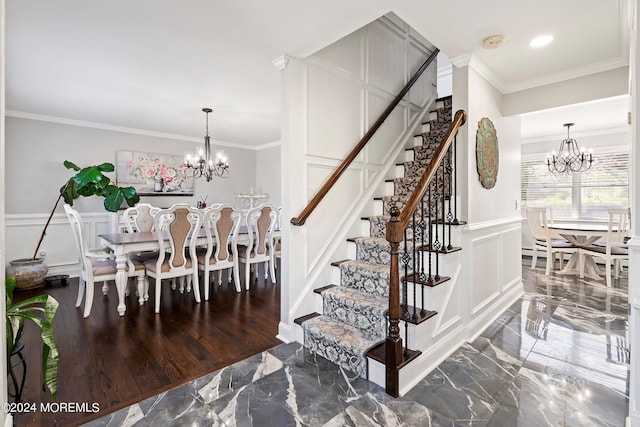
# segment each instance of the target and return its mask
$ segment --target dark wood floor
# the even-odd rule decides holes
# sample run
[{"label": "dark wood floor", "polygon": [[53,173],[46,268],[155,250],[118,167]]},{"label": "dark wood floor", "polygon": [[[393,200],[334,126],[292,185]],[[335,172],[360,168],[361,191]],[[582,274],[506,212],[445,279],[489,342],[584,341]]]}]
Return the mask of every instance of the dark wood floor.
[{"label": "dark wood floor", "polygon": [[[105,298],[97,285],[91,316],[85,320],[80,309],[76,309],[77,279],[69,279],[68,286],[54,285],[50,288],[16,292],[16,300],[47,291],[61,303],[53,324],[60,353],[58,393],[57,402],[99,403],[100,413],[48,413],[18,414],[15,420],[16,426],[78,425],[226,366],[268,349],[280,343],[275,337],[280,315],[280,287],[263,278],[261,266],[259,277],[248,292],[236,293],[235,288],[224,280],[221,287],[213,286],[210,301],[196,304],[192,293],[184,294],[171,290],[169,284],[163,284],[161,314],[154,314],[154,291],[151,285],[149,302],[141,307],[137,304],[133,285],[127,300],[127,313],[122,318],[117,315],[117,297],[113,282]],[[31,403],[50,402],[50,395],[41,391],[40,365],[41,349],[37,328],[27,325],[25,329],[24,341],[28,372],[23,401]]]}]

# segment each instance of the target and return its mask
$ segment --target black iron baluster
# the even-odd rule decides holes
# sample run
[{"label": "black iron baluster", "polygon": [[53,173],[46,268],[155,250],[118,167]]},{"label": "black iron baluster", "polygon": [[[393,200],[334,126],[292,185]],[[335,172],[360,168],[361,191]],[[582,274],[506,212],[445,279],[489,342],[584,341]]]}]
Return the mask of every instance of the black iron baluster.
[{"label": "black iron baluster", "polygon": [[440,279],[439,272],[439,258],[438,253],[441,247],[439,239],[438,223],[437,219],[438,215],[438,197],[440,197],[439,178],[439,169],[436,169],[434,182],[435,184],[435,191],[436,195],[435,208],[435,233],[433,245],[432,249],[435,253],[435,275],[434,279],[436,282]]},{"label": "black iron baluster", "polygon": [[446,233],[445,214],[446,210],[445,206],[446,200],[446,187],[447,183],[446,176],[446,170],[445,163],[444,161],[440,164],[439,168],[442,172],[442,188],[441,203],[440,220],[442,224],[442,245],[441,250],[444,251],[445,244],[446,238]]},{"label": "black iron baluster", "polygon": [[416,226],[417,221],[416,214],[414,210],[412,218],[412,225],[411,223],[412,231],[413,246],[412,255],[412,263],[413,269],[412,273],[413,281],[412,279],[413,289],[413,311],[412,318],[415,322],[418,318],[416,310],[416,298],[417,276],[418,268],[417,264],[416,249],[416,235],[417,237]]},{"label": "black iron baluster", "polygon": [[402,314],[401,317],[405,321],[404,324],[405,330],[404,351],[405,357],[408,353],[408,349],[407,345],[408,341],[408,324],[407,319],[409,318],[408,307],[408,265],[409,261],[407,258],[407,229],[405,228],[403,232],[404,238],[404,252],[402,256],[402,261],[404,265],[404,276],[401,282],[403,289],[403,297],[404,301]]},{"label": "black iron baluster", "polygon": [[429,183],[428,194],[428,244],[427,248],[428,254],[428,281],[433,283],[432,270],[432,253],[431,251],[432,243],[432,190],[433,182]]},{"label": "black iron baluster", "polygon": [[450,147],[448,151],[447,160],[447,178],[448,190],[447,192],[449,200],[448,207],[448,211],[446,217],[448,225],[448,241],[447,250],[452,250],[453,248],[451,241],[452,241],[452,222],[454,217],[452,211],[452,182],[453,176],[452,157],[453,149]]}]

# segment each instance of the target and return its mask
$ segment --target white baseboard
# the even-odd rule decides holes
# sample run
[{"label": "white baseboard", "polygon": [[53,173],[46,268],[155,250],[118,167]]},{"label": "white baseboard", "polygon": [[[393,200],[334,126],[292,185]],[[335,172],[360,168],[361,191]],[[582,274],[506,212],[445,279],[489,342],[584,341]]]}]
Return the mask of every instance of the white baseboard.
[{"label": "white baseboard", "polygon": [[293,328],[289,325],[281,321],[278,326],[278,333],[276,336],[276,338],[285,343],[290,343],[294,341],[294,333]]}]

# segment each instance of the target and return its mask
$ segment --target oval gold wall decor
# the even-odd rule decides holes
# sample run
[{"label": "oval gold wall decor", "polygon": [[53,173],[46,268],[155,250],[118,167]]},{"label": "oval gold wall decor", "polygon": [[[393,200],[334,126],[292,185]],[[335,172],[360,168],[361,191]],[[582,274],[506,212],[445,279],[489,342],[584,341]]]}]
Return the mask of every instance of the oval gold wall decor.
[{"label": "oval gold wall decor", "polygon": [[497,179],[499,164],[499,152],[497,135],[493,122],[488,118],[484,117],[478,123],[478,128],[476,136],[476,151],[477,169],[481,185],[485,188],[490,189],[494,187]]}]

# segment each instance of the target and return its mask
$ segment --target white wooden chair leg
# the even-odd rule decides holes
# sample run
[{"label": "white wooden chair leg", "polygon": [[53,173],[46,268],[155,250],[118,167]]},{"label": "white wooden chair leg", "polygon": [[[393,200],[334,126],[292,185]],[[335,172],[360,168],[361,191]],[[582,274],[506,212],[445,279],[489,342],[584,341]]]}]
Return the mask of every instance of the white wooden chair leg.
[{"label": "white wooden chair leg", "polygon": [[193,285],[193,289],[195,300],[198,303],[202,302],[201,301],[200,291],[199,284],[199,279],[198,270],[196,269],[193,274],[193,278],[192,279],[190,275],[188,278],[189,281],[192,281]]},{"label": "white wooden chair leg", "polygon": [[247,258],[245,264],[245,286],[246,290],[249,290],[250,284],[250,269],[251,265],[249,261],[249,258]]},{"label": "white wooden chair leg", "polygon": [[176,278],[172,278],[171,281],[171,288],[172,290],[176,290],[177,288],[177,280]]},{"label": "white wooden chair leg", "polygon": [[148,293],[149,287],[149,280],[148,276],[145,276],[144,279],[144,300],[147,301],[148,301],[149,297]]},{"label": "white wooden chair leg", "polygon": [[606,281],[607,287],[611,287],[611,273],[612,275],[611,268],[611,264],[612,263],[608,262],[606,264]]},{"label": "white wooden chair leg", "polygon": [[84,309],[83,317],[85,318],[89,317],[92,306],[94,295],[94,289],[95,285],[93,286],[87,286],[86,289],[86,293]]},{"label": "white wooden chair leg", "polygon": [[104,283],[103,281],[102,292],[105,297],[108,293],[108,285],[106,281]]},{"label": "white wooden chair leg", "polygon": [[209,296],[210,278],[210,271],[206,268],[206,264],[203,276],[204,294],[204,300],[207,301],[209,300]]},{"label": "white wooden chair leg", "polygon": [[240,276],[239,271],[239,262],[235,262],[233,267],[234,283],[237,293],[241,292],[241,289],[239,280]]},{"label": "white wooden chair leg", "polygon": [[78,290],[78,294],[76,302],[76,308],[80,307],[81,305],[82,299],[85,293],[86,281],[81,278],[79,278]]},{"label": "white wooden chair leg", "polygon": [[137,278],[137,285],[138,299],[139,305],[143,305],[145,300],[144,298],[145,290],[145,276],[140,276],[140,274]]},{"label": "white wooden chair leg", "polygon": [[160,311],[161,291],[161,279],[158,277],[156,277],[156,283],[155,288],[156,286],[155,293],[155,313],[159,313]]},{"label": "white wooden chair leg", "polygon": [[269,267],[269,261],[265,261],[264,264],[265,278],[266,280],[269,276],[268,277]]},{"label": "white wooden chair leg", "polygon": [[537,250],[534,245],[533,252],[532,261],[531,265],[531,269],[534,270],[536,266],[537,262]]},{"label": "white wooden chair leg", "polygon": [[275,260],[273,257],[269,263],[270,265],[270,271],[271,279],[272,283],[276,283],[275,268]]},{"label": "white wooden chair leg", "polygon": [[552,252],[548,251],[547,250],[546,262],[546,266],[545,275],[550,275],[555,256]]}]

